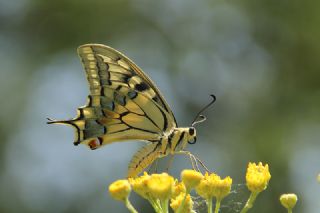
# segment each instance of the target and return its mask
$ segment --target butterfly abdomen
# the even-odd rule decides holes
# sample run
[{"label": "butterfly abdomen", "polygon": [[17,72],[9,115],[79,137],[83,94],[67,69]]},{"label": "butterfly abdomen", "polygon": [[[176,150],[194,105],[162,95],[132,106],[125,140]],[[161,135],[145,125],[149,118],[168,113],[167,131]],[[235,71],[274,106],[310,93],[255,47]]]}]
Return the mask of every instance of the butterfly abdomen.
[{"label": "butterfly abdomen", "polygon": [[161,154],[161,144],[158,142],[153,142],[148,144],[143,147],[134,155],[129,164],[128,169],[128,177],[135,177],[151,164],[152,164],[154,160],[158,158]]}]

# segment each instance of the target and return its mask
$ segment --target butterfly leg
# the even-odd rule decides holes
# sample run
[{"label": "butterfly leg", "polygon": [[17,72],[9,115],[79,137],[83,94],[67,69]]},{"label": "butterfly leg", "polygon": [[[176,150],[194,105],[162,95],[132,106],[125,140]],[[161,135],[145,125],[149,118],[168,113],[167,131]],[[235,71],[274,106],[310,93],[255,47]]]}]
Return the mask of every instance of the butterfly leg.
[{"label": "butterfly leg", "polygon": [[187,155],[189,158],[191,162],[193,170],[195,170],[200,171],[200,170],[197,164],[196,160],[193,155],[189,152],[187,151],[181,151],[174,153],[176,154],[180,154]]},{"label": "butterfly leg", "polygon": [[206,172],[210,173],[209,169],[206,167],[206,166],[197,156],[193,155],[194,157],[201,165],[206,171]]},{"label": "butterfly leg", "polygon": [[157,173],[158,167],[158,165],[159,159],[156,159],[150,166],[148,169],[148,173],[150,174],[155,173]]},{"label": "butterfly leg", "polygon": [[170,155],[169,158],[167,165],[166,172],[168,173],[169,172],[169,168],[170,168],[173,162],[174,156],[175,155]]},{"label": "butterfly leg", "polygon": [[189,157],[192,158],[195,164],[197,171],[201,172],[200,168],[199,167],[196,159],[194,155],[190,153],[188,153]]},{"label": "butterfly leg", "polygon": [[190,160],[192,164],[193,169],[199,171],[200,171],[198,164],[198,161],[202,167],[207,171],[205,172],[209,172],[210,173],[209,169],[208,169],[202,161],[197,157],[188,151],[178,151],[180,152],[176,152],[176,154],[183,154],[189,156]]}]

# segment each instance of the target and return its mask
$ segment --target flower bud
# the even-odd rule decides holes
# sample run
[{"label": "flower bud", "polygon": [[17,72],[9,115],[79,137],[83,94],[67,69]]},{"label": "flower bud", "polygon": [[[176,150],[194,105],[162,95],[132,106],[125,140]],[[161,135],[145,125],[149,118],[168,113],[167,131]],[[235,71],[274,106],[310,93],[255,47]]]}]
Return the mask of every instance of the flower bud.
[{"label": "flower bud", "polygon": [[252,192],[258,193],[266,189],[267,186],[271,177],[269,170],[268,164],[267,163],[264,167],[260,161],[258,165],[257,165],[254,163],[249,163],[246,174],[246,181],[248,189]]},{"label": "flower bud", "polygon": [[288,209],[293,209],[296,204],[296,203],[298,199],[296,194],[282,194],[280,197],[280,201],[283,206]]}]

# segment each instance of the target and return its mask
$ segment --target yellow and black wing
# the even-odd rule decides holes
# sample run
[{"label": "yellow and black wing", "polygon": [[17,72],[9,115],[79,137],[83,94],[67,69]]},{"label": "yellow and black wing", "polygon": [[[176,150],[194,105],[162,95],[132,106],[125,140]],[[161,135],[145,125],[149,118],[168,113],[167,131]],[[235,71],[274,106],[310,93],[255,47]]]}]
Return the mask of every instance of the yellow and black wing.
[{"label": "yellow and black wing", "polygon": [[164,132],[170,131],[177,126],[173,113],[158,89],[148,76],[136,65],[128,58],[113,48],[104,45],[96,44],[88,44],[78,47],[78,53],[84,66],[89,84],[90,90],[90,94],[86,105],[77,109],[77,117],[71,120],[51,121],[47,123],[67,124],[73,126],[75,130],[75,145],[82,144],[88,145],[91,149],[95,149],[103,145],[118,141],[134,140],[159,141]]}]

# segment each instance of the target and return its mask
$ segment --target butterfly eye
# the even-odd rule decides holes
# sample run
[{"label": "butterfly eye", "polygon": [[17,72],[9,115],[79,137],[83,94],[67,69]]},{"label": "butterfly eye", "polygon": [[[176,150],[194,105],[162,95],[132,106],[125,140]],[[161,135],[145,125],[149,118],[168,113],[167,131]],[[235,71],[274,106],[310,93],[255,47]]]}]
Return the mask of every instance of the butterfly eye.
[{"label": "butterfly eye", "polygon": [[195,144],[197,140],[196,136],[195,138],[194,136],[192,141],[188,141],[189,144]]},{"label": "butterfly eye", "polygon": [[190,129],[189,127],[189,135],[192,136],[194,135],[195,130],[192,126]]}]

